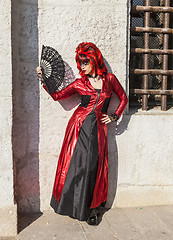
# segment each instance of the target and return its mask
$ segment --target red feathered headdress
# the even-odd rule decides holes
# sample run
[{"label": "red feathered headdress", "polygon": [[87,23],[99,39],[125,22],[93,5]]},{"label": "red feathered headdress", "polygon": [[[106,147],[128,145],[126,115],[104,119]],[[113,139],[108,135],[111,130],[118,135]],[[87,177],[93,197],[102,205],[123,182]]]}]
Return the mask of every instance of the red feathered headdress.
[{"label": "red feathered headdress", "polygon": [[102,55],[100,51],[96,46],[96,45],[90,42],[81,42],[76,49],[76,57],[75,57],[77,64],[78,69],[79,69],[81,77],[82,76],[84,76],[84,72],[82,71],[80,63],[81,64],[82,62],[86,62],[90,61],[92,68],[95,68],[95,71],[96,75],[102,75],[103,73],[107,73],[107,68],[105,64],[104,63]]}]

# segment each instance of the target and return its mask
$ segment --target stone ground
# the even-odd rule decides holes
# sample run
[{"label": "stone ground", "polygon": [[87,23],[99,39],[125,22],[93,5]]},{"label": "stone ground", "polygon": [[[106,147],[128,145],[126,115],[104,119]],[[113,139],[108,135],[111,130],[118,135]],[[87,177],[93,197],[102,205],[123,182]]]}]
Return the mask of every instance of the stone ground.
[{"label": "stone ground", "polygon": [[173,240],[173,206],[155,206],[153,207],[123,208],[119,209],[117,208],[108,210],[103,214],[102,220],[98,226],[90,226],[85,222],[80,222],[77,220],[64,216],[59,215],[52,212],[46,212],[38,214],[20,216],[19,221],[19,233],[16,237],[10,238],[0,238],[2,240],[73,240]]}]

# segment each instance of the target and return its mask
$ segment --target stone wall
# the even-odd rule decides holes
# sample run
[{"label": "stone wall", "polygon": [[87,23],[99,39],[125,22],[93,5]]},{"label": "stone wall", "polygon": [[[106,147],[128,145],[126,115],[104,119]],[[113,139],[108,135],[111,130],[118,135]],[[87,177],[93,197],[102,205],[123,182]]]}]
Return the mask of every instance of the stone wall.
[{"label": "stone wall", "polygon": [[0,120],[1,124],[0,125],[0,190],[1,188],[0,195],[0,236],[9,236],[17,234],[17,222],[16,205],[14,204],[13,181],[13,169],[12,146],[12,70],[11,47],[11,2],[8,0],[6,0],[1,1],[0,16],[0,23],[1,21],[0,30],[0,46],[1,50],[0,65],[0,73],[1,77],[0,86]]},{"label": "stone wall", "polygon": [[[1,28],[0,40],[1,52],[0,63],[1,81],[0,96],[1,102],[0,109],[1,125],[0,146],[1,150],[0,167],[0,183],[1,187],[0,204],[0,236],[11,236],[17,234],[17,207],[19,212],[36,212],[50,209],[49,204],[59,155],[67,122],[80,101],[79,96],[74,96],[69,99],[57,102],[53,101],[40,85],[35,74],[35,69],[39,64],[39,59],[42,45],[49,45],[57,49],[65,60],[67,84],[79,76],[74,59],[76,46],[83,41],[90,41],[95,43],[100,49],[104,57],[109,70],[117,76],[125,90],[128,94],[129,40],[129,0],[66,0],[62,1],[58,0],[22,0],[8,1],[2,0],[0,12]],[[163,112],[158,109],[154,109],[147,112],[135,111],[129,109],[117,123],[113,123],[108,126],[109,160],[109,190],[107,206],[120,207],[126,207],[152,205],[173,204],[173,184],[172,149],[173,135],[172,131],[173,109]],[[111,113],[118,104],[117,96],[113,96],[109,109]]]},{"label": "stone wall", "polygon": [[[108,127],[109,157],[109,192],[107,206],[120,207],[125,207],[168,204],[173,204],[173,182],[171,158],[172,126],[172,109],[164,113],[158,109],[145,112],[130,111],[124,115],[117,125],[111,123]],[[83,41],[90,41],[95,43],[100,49],[111,72],[115,73],[128,94],[128,80],[129,33],[129,1],[95,1],[87,0],[85,1],[52,1],[48,3],[47,1],[39,1],[39,48],[43,44],[52,46],[59,50],[64,59],[73,69],[76,76],[78,73],[74,59],[76,46]],[[40,110],[40,202],[42,210],[50,209],[49,204],[58,158],[66,126],[69,119],[73,112],[78,99],[73,98],[58,102],[54,102],[43,89],[41,89]],[[114,95],[109,108],[109,112],[115,109],[118,103],[117,99]]]},{"label": "stone wall", "polygon": [[15,197],[18,207],[18,211],[26,212],[39,211],[40,205],[39,173],[39,104],[40,100],[39,91],[39,83],[35,75],[35,68],[38,64],[38,5],[37,0],[28,1],[24,0],[12,1],[12,36],[13,70],[13,107],[14,105],[13,114],[13,154],[15,165]]},{"label": "stone wall", "polygon": [[173,204],[173,175],[172,154],[173,130],[172,126],[173,116],[173,109],[171,109],[166,112],[161,112],[160,109],[153,109],[146,112],[139,111],[135,113],[131,111],[128,115],[124,116],[123,120],[119,125],[117,129],[117,137],[119,169],[118,185],[117,194],[115,199],[114,206],[123,207],[158,205],[164,205]]},{"label": "stone wall", "polygon": [[[95,43],[100,49],[110,72],[115,74],[128,94],[129,40],[129,1],[111,0],[66,0],[62,1],[58,0],[47,1],[43,0],[17,0],[12,2],[12,37],[13,73],[13,154],[15,169],[15,198],[19,211],[30,212],[50,209],[49,204],[59,155],[67,122],[80,101],[79,96],[74,96],[69,99],[57,102],[53,101],[40,85],[35,74],[35,67],[38,66],[42,45],[52,46],[60,52],[66,64],[66,70],[73,71],[73,75],[69,81],[73,81],[78,72],[74,58],[76,46],[83,41],[90,41]],[[172,168],[171,155],[172,127],[172,109],[164,113],[158,110],[146,112],[126,112],[117,125],[113,123],[108,126],[109,158],[109,189],[108,206],[118,207],[160,204],[172,204],[173,181],[171,173]],[[113,111],[118,103],[118,99],[114,95],[109,108],[109,112]],[[4,85],[10,73],[4,75]],[[3,69],[10,69],[9,65],[2,65]],[[10,101],[8,114],[12,115]],[[12,119],[7,116],[8,121],[4,122],[5,124]],[[14,199],[12,191],[10,199]],[[3,44],[9,42],[2,40]],[[8,59],[8,54],[3,53]],[[9,97],[4,99],[11,101]],[[7,89],[12,85],[8,84]],[[8,6],[8,2],[3,2]],[[3,58],[1,63],[5,63]],[[5,31],[9,32],[7,27]],[[8,48],[4,45],[4,49]]]}]

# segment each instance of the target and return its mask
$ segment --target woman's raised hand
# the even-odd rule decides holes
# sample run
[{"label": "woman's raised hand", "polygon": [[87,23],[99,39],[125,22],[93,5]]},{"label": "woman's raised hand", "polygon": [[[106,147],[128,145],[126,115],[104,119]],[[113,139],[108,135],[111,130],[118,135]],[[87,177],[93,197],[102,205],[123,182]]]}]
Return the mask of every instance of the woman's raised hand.
[{"label": "woman's raised hand", "polygon": [[36,69],[36,74],[40,79],[41,77],[41,82],[44,86],[45,85],[43,80],[42,73],[42,69],[39,65]]},{"label": "woman's raised hand", "polygon": [[36,69],[36,73],[39,78],[42,78],[42,70],[40,66],[39,65]]}]

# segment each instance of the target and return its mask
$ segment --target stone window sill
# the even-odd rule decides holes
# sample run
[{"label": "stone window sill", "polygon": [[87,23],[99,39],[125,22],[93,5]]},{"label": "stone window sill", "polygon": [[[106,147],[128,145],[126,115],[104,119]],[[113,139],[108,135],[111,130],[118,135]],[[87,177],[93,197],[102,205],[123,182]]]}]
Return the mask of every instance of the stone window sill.
[{"label": "stone window sill", "polygon": [[127,111],[127,115],[134,115],[132,114],[139,115],[173,115],[173,107],[170,108],[166,111],[161,111],[161,107],[159,106],[157,107],[155,107],[146,111],[141,109],[134,108],[130,108],[128,112]]}]

